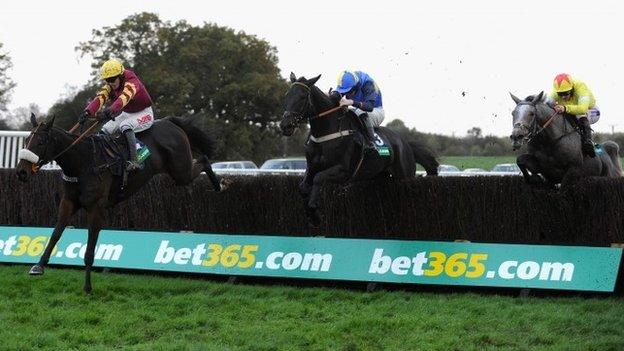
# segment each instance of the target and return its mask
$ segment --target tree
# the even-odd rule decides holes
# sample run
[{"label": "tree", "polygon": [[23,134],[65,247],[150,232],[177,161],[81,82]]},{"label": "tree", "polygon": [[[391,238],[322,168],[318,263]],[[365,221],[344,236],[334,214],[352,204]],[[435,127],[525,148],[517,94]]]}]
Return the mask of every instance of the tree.
[{"label": "tree", "polygon": [[482,137],[482,132],[481,128],[477,127],[473,127],[467,131],[467,133],[468,137],[477,139]]},{"label": "tree", "polygon": [[109,57],[117,57],[137,72],[148,86],[159,115],[184,114],[206,112],[208,116],[236,121],[260,123],[262,127],[277,117],[283,94],[287,87],[286,82],[280,77],[277,65],[277,50],[265,41],[248,34],[212,24],[193,26],[182,20],[176,23],[162,22],[156,14],[142,13],[125,18],[120,25],[93,31],[93,37],[90,41],[82,43],[76,48],[82,56],[93,56],[94,77],[98,67]]},{"label": "tree", "polygon": [[4,120],[6,129],[19,130],[31,130],[32,126],[30,120],[31,113],[33,113],[39,118],[41,115],[40,109],[38,105],[34,103],[32,103],[27,106],[21,106],[14,109],[8,112]]},{"label": "tree", "polygon": [[8,77],[7,72],[12,66],[11,58],[7,54],[2,52],[3,43],[0,43],[0,111],[6,111],[8,102],[9,102],[11,90],[17,85]]},{"label": "tree", "polygon": [[483,137],[481,128],[474,127],[467,131],[467,137],[463,138],[457,138],[444,135],[426,133],[422,133],[413,128],[408,128],[399,118],[387,123],[387,127],[397,131],[400,135],[408,140],[415,139],[422,141],[439,155],[446,156],[462,156],[466,155],[477,156],[503,156],[512,155],[509,139],[489,135]]},{"label": "tree", "polygon": [[218,138],[217,158],[222,159],[251,158],[258,162],[267,157],[281,155],[283,149],[294,150],[300,155],[301,147],[290,146],[294,141],[303,146],[303,135],[285,143],[280,136],[277,124],[282,113],[282,98],[289,85],[280,75],[277,65],[277,50],[264,40],[248,34],[212,24],[193,26],[184,21],[173,23],[162,21],[155,13],[141,13],[127,17],[119,25],[93,30],[91,40],[79,44],[75,49],[84,57],[92,57],[93,80],[74,95],[55,104],[49,113],[63,120],[65,115],[71,115],[70,119],[61,122],[66,127],[74,123],[77,115],[85,106],[87,101],[94,96],[100,84],[97,78],[97,70],[104,61],[112,57],[120,58],[126,67],[136,72],[147,87],[154,102],[155,116],[159,118],[171,115],[192,115],[202,127],[207,128]]}]

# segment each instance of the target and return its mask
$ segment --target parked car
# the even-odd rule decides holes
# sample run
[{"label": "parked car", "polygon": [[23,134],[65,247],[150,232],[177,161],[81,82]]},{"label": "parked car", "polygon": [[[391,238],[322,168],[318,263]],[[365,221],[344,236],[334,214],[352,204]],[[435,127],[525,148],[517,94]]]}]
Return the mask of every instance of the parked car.
[{"label": "parked car", "polygon": [[465,173],[478,173],[487,172],[487,171],[481,168],[467,168],[462,171]]},{"label": "parked car", "polygon": [[256,169],[258,168],[256,164],[254,162],[250,161],[227,161],[223,162],[218,162],[212,163],[211,167],[212,167],[213,170],[222,169]]},{"label": "parked car", "polygon": [[438,167],[438,172],[462,172],[456,166],[444,164],[440,164]]},{"label": "parked car", "polygon": [[511,163],[506,163],[504,164],[498,164],[493,167],[491,171],[493,172],[497,172],[515,174],[521,174],[521,171],[517,164]]},{"label": "parked car", "polygon": [[307,166],[305,158],[285,158],[283,159],[270,159],[266,161],[261,165],[260,169],[263,170],[306,170]]}]

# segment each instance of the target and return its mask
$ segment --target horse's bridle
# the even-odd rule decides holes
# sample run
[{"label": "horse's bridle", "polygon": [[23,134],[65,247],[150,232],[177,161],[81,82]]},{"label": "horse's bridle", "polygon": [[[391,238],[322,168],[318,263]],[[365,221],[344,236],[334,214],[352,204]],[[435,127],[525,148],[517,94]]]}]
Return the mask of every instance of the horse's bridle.
[{"label": "horse's bridle", "polygon": [[[307,95],[306,102],[299,113],[295,113],[287,111],[292,114],[296,114],[298,115],[294,118],[295,124],[299,124],[302,120],[306,118],[305,116],[313,107],[311,90],[309,86],[301,82],[293,82],[290,86],[298,85],[302,86],[307,90]],[[309,121],[313,120],[317,118],[325,116],[342,108],[342,106],[338,106],[309,117],[308,118]]]},{"label": "horse's bridle", "polygon": [[[34,131],[30,134],[33,136],[40,133],[45,133],[47,139],[45,145],[44,150],[37,163],[32,165],[32,169],[35,174],[40,168],[44,165],[61,156],[84,138],[94,127],[100,123],[99,121],[95,121],[86,131],[81,134],[68,146],[63,150],[54,156],[49,159],[45,159],[44,157],[47,153],[47,150],[49,145],[49,141],[52,137],[51,133],[52,129],[52,125],[49,130],[45,132],[38,130],[43,123],[38,124]],[[26,146],[26,150],[30,147],[30,143],[33,141],[31,137]],[[72,128],[72,132],[73,130],[76,128]]]},{"label": "horse's bridle", "polygon": [[[303,86],[306,90],[307,94],[305,103],[299,112],[295,112],[289,111],[288,112],[295,115],[294,120],[294,124],[299,124],[302,120],[306,118],[307,113],[313,108],[311,93],[311,89],[306,84],[299,82],[294,82],[291,84],[291,88],[296,85]],[[308,118],[311,119],[313,118]]]},{"label": "horse's bridle", "polygon": [[521,123],[517,123],[513,125],[528,132],[524,139],[527,143],[530,142],[540,134],[553,122],[555,117],[560,114],[555,111],[551,114],[546,122],[542,125],[540,125],[537,116],[537,104],[532,102],[522,101],[517,104],[518,106],[523,105],[529,105],[535,108],[535,117],[534,117],[530,127]]}]

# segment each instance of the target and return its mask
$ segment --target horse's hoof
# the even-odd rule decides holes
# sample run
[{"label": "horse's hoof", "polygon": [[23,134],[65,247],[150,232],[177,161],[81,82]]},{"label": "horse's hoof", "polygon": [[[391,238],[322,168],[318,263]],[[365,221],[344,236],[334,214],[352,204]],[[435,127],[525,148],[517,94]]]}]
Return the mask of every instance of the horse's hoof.
[{"label": "horse's hoof", "polygon": [[92,287],[91,286],[87,286],[85,285],[83,289],[86,294],[91,294],[92,290]]},{"label": "horse's hoof", "polygon": [[43,266],[39,265],[34,265],[29,271],[29,275],[42,275],[44,274],[44,270]]},{"label": "horse's hoof", "polygon": [[233,180],[224,178],[222,178],[219,183],[219,190],[216,189],[216,186],[215,189],[216,191],[224,191],[228,189],[233,183]]}]

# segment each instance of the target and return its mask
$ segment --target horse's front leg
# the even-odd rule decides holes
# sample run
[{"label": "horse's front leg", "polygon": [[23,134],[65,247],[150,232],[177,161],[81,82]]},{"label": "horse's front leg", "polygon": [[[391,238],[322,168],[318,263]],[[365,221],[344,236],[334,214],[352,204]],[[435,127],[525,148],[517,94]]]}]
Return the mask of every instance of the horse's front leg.
[{"label": "horse's front leg", "polygon": [[567,188],[577,182],[581,179],[587,176],[588,176],[582,167],[576,166],[572,166],[567,170],[563,176],[561,184],[562,188]]},{"label": "horse's front leg", "polygon": [[303,179],[299,185],[299,192],[303,200],[305,209],[306,209],[306,214],[311,223],[314,215],[314,211],[309,207],[309,200],[313,185],[312,182],[316,174],[309,167],[305,173]]},{"label": "horse's front leg", "polygon": [[87,293],[91,293],[92,289],[91,280],[91,272],[94,261],[96,243],[98,239],[99,233],[104,223],[104,206],[97,205],[87,210],[88,228],[88,241],[84,259],[85,267],[85,280],[84,291]]},{"label": "horse's front leg", "polygon": [[319,209],[320,197],[320,190],[323,184],[328,183],[343,183],[347,181],[349,176],[348,170],[344,166],[339,164],[340,165],[335,165],[325,170],[318,172],[313,178],[311,192],[307,206],[314,215],[317,223],[313,223],[318,225],[320,221]]},{"label": "horse's front leg", "polygon": [[64,196],[61,200],[59,206],[57,223],[49,240],[43,254],[38,263],[31,268],[29,272],[30,275],[44,275],[44,267],[48,264],[52,250],[55,246],[60,238],[70,219],[77,209],[75,202]]},{"label": "horse's front leg", "polygon": [[541,172],[537,158],[533,155],[529,154],[523,154],[518,156],[516,162],[522,173],[526,182],[530,185],[541,185],[545,184],[545,180],[538,174]]}]

